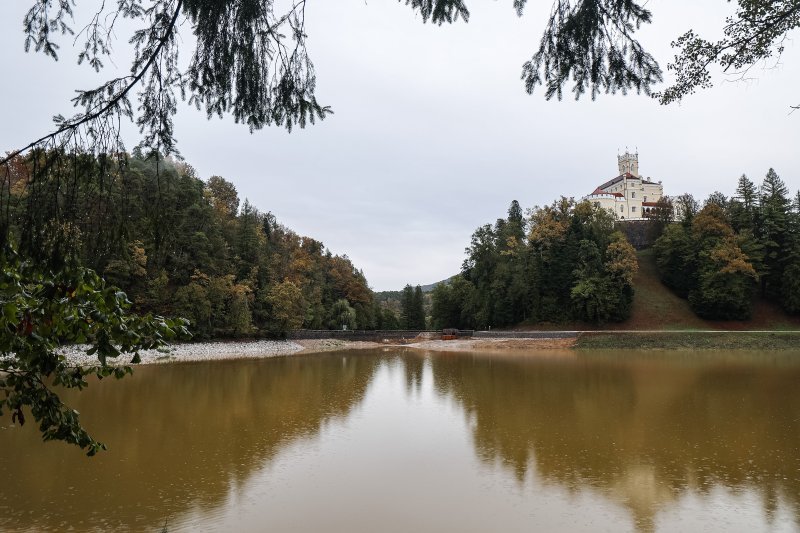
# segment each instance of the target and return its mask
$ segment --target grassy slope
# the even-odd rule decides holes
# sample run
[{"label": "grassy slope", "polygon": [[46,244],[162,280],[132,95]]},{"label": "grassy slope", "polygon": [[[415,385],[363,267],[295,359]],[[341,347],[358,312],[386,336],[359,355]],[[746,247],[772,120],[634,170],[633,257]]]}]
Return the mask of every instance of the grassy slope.
[{"label": "grassy slope", "polygon": [[581,334],[574,347],[581,349],[596,349],[607,350],[630,349],[641,350],[645,349],[676,350],[787,350],[797,353],[800,342],[800,334],[792,332],[748,332],[726,331],[702,332],[685,332],[666,331],[653,333],[644,332],[608,333],[595,333]]},{"label": "grassy slope", "polygon": [[699,318],[691,310],[687,301],[675,295],[661,283],[658,277],[652,250],[638,251],[639,271],[634,281],[635,291],[632,316],[629,320],[618,324],[608,324],[599,327],[580,323],[554,324],[543,327],[539,325],[522,327],[518,329],[568,329],[580,330],[603,329],[628,330],[674,330],[678,329],[721,330],[800,330],[800,317],[787,316],[778,306],[757,298],[754,303],[754,310],[752,319],[748,321],[710,321]]}]

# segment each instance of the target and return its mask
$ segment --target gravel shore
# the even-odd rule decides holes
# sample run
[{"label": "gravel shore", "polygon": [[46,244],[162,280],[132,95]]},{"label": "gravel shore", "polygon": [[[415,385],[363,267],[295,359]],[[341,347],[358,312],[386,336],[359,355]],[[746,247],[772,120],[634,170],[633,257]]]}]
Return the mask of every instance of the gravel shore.
[{"label": "gravel shore", "polygon": [[[257,341],[243,341],[178,344],[163,350],[147,350],[140,352],[141,364],[150,364],[189,361],[200,361],[230,359],[254,359],[295,354],[304,350],[303,346],[295,342],[289,341],[259,340]],[[91,356],[85,353],[85,347],[75,346],[61,350],[71,365],[84,366],[97,364],[96,354]],[[125,355],[109,361],[110,364],[128,364],[131,356]]]}]

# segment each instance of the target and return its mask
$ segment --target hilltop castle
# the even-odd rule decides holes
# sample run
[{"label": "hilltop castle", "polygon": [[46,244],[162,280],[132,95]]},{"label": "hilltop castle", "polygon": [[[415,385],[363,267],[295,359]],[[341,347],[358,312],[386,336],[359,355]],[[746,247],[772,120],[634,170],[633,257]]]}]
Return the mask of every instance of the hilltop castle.
[{"label": "hilltop castle", "polygon": [[597,206],[611,210],[617,220],[640,220],[646,218],[650,211],[654,209],[657,203],[663,196],[663,187],[660,181],[654,182],[649,178],[642,177],[639,173],[638,153],[632,154],[626,151],[624,155],[618,155],[618,163],[619,175],[597,187],[592,193],[581,199],[592,202]]}]

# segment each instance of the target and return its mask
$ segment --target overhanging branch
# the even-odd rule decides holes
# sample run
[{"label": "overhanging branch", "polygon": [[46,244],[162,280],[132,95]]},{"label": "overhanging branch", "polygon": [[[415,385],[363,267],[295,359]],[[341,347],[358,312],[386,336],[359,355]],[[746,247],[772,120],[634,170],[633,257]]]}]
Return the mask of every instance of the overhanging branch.
[{"label": "overhanging branch", "polygon": [[149,58],[140,70],[122,90],[116,94],[112,98],[96,111],[88,113],[75,121],[66,123],[53,132],[31,142],[19,149],[9,153],[0,160],[0,165],[4,165],[13,158],[42,143],[56,138],[62,134],[74,131],[83,125],[103,116],[115,107],[124,99],[134,86],[138,84],[153,64],[174,31],[184,0],[178,0],[173,14],[168,25]]}]

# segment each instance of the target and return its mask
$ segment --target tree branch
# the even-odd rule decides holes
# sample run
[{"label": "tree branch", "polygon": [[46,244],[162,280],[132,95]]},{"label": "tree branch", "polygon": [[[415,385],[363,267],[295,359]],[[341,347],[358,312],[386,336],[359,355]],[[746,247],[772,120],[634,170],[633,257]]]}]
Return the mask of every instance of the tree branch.
[{"label": "tree branch", "polygon": [[0,166],[24,152],[44,142],[55,138],[61,134],[75,130],[81,126],[104,115],[116,106],[123,100],[130,91],[144,76],[156,59],[173,32],[184,1],[178,0],[175,10],[165,31],[153,52],[139,72],[135,74],[129,84],[125,87],[97,111],[86,114],[76,121],[66,123],[55,131],[29,143],[25,146],[8,154],[0,160]]}]

